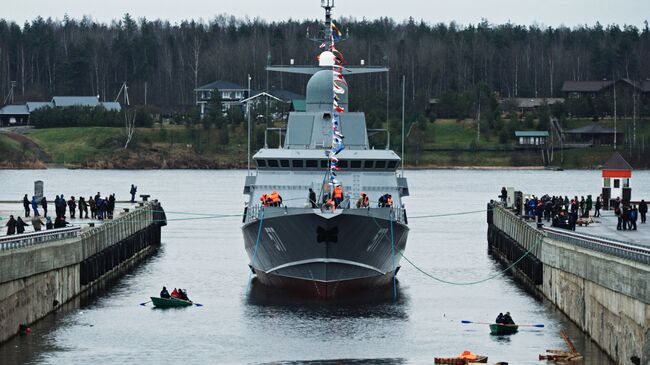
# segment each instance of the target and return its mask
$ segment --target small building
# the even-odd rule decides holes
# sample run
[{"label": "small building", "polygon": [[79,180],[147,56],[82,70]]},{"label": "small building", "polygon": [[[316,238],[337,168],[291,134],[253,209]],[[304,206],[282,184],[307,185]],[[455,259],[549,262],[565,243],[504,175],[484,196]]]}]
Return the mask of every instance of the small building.
[{"label": "small building", "polygon": [[533,147],[542,147],[546,146],[549,135],[549,131],[515,131],[516,143],[517,147],[522,147],[526,148]]},{"label": "small building", "polygon": [[499,104],[504,104],[509,102],[513,103],[520,113],[524,114],[523,113],[537,110],[541,107],[545,105],[563,104],[566,100],[563,98],[509,98],[505,99],[501,99]]},{"label": "small building", "polygon": [[621,144],[623,141],[624,133],[619,130],[616,131],[610,128],[606,128],[594,123],[588,125],[570,130],[563,131],[564,136],[567,143],[587,145],[606,145]]},{"label": "small building", "polygon": [[55,105],[51,102],[27,102],[26,105],[29,112],[31,113],[38,109],[50,107],[51,109]]},{"label": "small building", "polygon": [[26,105],[5,105],[0,111],[0,127],[9,126],[27,125],[29,122],[29,112]]},{"label": "small building", "polygon": [[625,78],[614,81],[609,80],[565,81],[561,90],[567,98],[590,97],[597,97],[612,91],[614,84],[622,93],[627,92],[635,92],[641,95],[646,96],[650,95],[650,80],[635,81]]},{"label": "small building", "polygon": [[101,105],[98,96],[54,96],[52,100],[53,107],[60,107],[83,106],[93,107]]},{"label": "small building", "polygon": [[587,96],[591,97],[595,97],[599,95],[603,90],[612,86],[614,82],[610,80],[595,81],[591,80],[592,81],[565,81],[561,90],[567,97],[572,98]]},{"label": "small building", "polygon": [[196,105],[200,107],[201,118],[205,115],[207,106],[211,101],[213,92],[219,91],[222,105],[222,110],[225,111],[234,106],[238,107],[242,106],[241,101],[249,97],[249,89],[238,84],[229,81],[219,80],[198,87],[194,90],[196,95]]},{"label": "small building", "polygon": [[609,209],[613,201],[617,198],[621,198],[623,203],[628,205],[631,200],[631,189],[632,167],[623,157],[619,152],[615,152],[609,160],[602,166],[602,177],[603,181],[602,188],[602,196],[605,209]]},{"label": "small building", "polygon": [[46,108],[82,106],[80,107],[96,107],[100,106],[109,111],[121,111],[121,106],[119,102],[100,102],[98,96],[54,96],[50,102],[38,102],[30,101],[25,104],[19,105],[7,105],[0,110],[0,127],[4,126],[25,125],[29,124],[29,120],[31,113],[39,109]]}]

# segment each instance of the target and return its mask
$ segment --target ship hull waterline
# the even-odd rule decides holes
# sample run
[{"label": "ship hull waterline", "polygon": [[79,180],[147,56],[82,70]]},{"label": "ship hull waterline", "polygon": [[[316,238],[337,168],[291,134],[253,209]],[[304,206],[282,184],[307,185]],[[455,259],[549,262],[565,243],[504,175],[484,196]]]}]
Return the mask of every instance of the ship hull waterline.
[{"label": "ship hull waterline", "polygon": [[393,278],[399,270],[400,253],[404,251],[408,234],[408,226],[390,219],[390,208],[358,209],[344,210],[336,214],[326,213],[310,209],[293,209],[289,212],[283,212],[282,208],[266,208],[266,218],[249,222],[242,227],[246,250],[250,260],[250,266],[260,283],[269,288],[277,289],[293,295],[326,299],[362,295],[365,291],[393,285]]}]

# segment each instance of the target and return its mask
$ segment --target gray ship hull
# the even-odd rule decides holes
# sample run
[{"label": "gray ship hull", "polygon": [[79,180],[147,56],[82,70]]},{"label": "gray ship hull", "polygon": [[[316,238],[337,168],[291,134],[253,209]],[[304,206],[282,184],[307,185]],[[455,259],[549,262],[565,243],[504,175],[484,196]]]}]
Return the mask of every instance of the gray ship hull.
[{"label": "gray ship hull", "polygon": [[321,213],[319,209],[279,208],[266,207],[264,213],[264,219],[253,220],[243,226],[245,247],[251,261],[251,268],[261,283],[303,296],[325,298],[348,296],[368,289],[390,285],[399,268],[399,260],[407,242],[408,226],[392,219],[392,233],[391,228],[391,208],[349,209],[334,213]]}]

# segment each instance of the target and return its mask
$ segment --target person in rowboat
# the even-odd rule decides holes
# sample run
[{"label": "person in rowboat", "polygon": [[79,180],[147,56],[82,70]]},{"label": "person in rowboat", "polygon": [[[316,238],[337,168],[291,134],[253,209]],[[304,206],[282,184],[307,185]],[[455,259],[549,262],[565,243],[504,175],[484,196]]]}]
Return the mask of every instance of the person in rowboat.
[{"label": "person in rowboat", "polygon": [[189,301],[189,299],[187,295],[186,291],[183,291],[185,290],[179,288],[178,292],[179,294],[179,299],[180,299],[184,300]]},{"label": "person in rowboat", "polygon": [[507,311],[506,313],[503,317],[503,323],[509,325],[514,325],[515,323],[510,315],[509,311],[508,313]]},{"label": "person in rowboat", "polygon": [[171,297],[165,286],[164,285],[160,293],[160,297],[165,299],[169,299]]},{"label": "person in rowboat", "polygon": [[171,298],[179,298],[179,293],[177,289],[175,287],[171,294]]},{"label": "person in rowboat", "polygon": [[499,314],[496,319],[495,322],[495,323],[500,324],[504,323],[504,318],[503,313],[499,313]]}]

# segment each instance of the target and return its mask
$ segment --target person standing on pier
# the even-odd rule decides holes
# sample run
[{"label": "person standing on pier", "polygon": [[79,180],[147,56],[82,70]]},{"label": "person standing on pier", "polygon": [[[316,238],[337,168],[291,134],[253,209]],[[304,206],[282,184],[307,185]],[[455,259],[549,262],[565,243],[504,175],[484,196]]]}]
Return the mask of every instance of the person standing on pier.
[{"label": "person standing on pier", "polygon": [[84,212],[86,220],[88,217],[88,207],[84,197],[82,195],[79,199],[79,204],[78,202],[79,210],[79,218],[82,219],[84,218]]},{"label": "person standing on pier", "polygon": [[615,205],[614,210],[615,215],[617,218],[617,230],[622,230],[623,219],[620,207],[616,206]]},{"label": "person standing on pier", "polygon": [[501,200],[504,205],[507,203],[507,189],[504,187],[503,186],[501,190],[501,194],[500,196]]},{"label": "person standing on pier", "polygon": [[135,203],[135,197],[137,190],[137,185],[136,187],[133,183],[131,186],[130,192],[131,196],[131,203]]},{"label": "person standing on pier", "polygon": [[7,223],[6,222],[7,231],[6,235],[14,235],[16,232],[16,221],[13,215],[10,215],[10,217]]},{"label": "person standing on pier", "polygon": [[648,206],[646,202],[642,199],[639,205],[638,211],[639,211],[641,219],[641,223],[644,224],[646,223],[646,215],[648,210]]},{"label": "person standing on pier", "polygon": [[591,195],[588,195],[586,200],[585,207],[585,218],[587,218],[590,216],[590,212],[592,208],[593,204],[593,201]]},{"label": "person standing on pier", "polygon": [[39,212],[38,211],[38,202],[36,198],[36,196],[32,196],[31,205],[32,205],[32,209],[34,213],[34,216],[40,216]]},{"label": "person standing on pier", "polygon": [[624,231],[630,228],[629,226],[630,222],[630,206],[626,204],[624,204],[622,209],[621,210],[621,217],[623,220],[623,229]]},{"label": "person standing on pier", "polygon": [[25,217],[29,217],[30,215],[30,202],[28,198],[27,194],[25,194],[23,200],[23,204],[25,212]]},{"label": "person standing on pier", "polygon": [[91,218],[92,219],[96,219],[96,203],[92,196],[91,195],[88,199],[88,205],[90,206]]},{"label": "person standing on pier", "polygon": [[21,217],[18,217],[16,221],[16,230],[17,234],[23,234],[25,231],[25,227],[30,225],[23,221]]},{"label": "person standing on pier", "polygon": [[68,200],[67,204],[69,209],[70,217],[71,219],[75,218],[77,204],[76,203],[74,196],[71,196],[70,200]]},{"label": "person standing on pier", "polygon": [[595,204],[595,210],[594,217],[600,217],[600,211],[602,207],[602,203],[600,199],[600,197],[597,197]]},{"label": "person standing on pier", "polygon": [[581,196],[581,200],[579,201],[579,205],[580,217],[583,218],[585,217],[585,206],[586,204],[584,196]]},{"label": "person standing on pier", "polygon": [[44,195],[41,200],[41,205],[43,209],[44,213],[44,217],[47,217],[48,206],[48,202],[46,197]]},{"label": "person standing on pier", "polygon": [[34,215],[32,218],[31,222],[35,232],[40,232],[44,223],[38,216]]},{"label": "person standing on pier", "polygon": [[636,224],[638,217],[638,210],[635,204],[630,211],[630,230],[637,230],[637,224]]},{"label": "person standing on pier", "polygon": [[108,208],[107,210],[109,219],[113,219],[113,215],[115,207],[115,203],[116,199],[115,197],[115,193],[114,193],[110,195],[108,199]]}]

